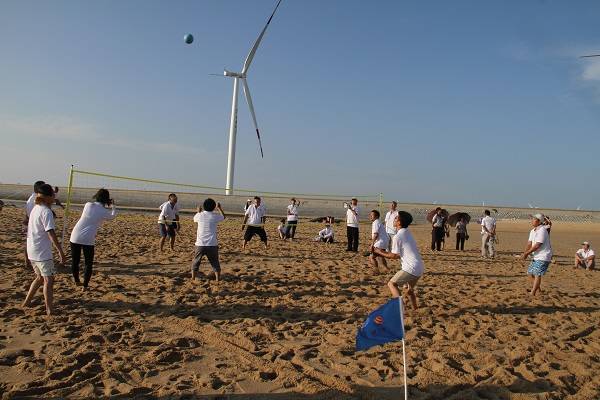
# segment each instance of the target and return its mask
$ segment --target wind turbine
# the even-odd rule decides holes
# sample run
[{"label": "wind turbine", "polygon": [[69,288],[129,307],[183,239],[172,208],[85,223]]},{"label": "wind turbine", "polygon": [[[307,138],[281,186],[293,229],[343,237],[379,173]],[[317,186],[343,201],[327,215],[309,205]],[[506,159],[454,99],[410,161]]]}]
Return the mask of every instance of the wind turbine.
[{"label": "wind turbine", "polygon": [[234,79],[229,138],[227,172],[226,189],[226,195],[233,195],[233,190],[235,155],[236,138],[237,130],[238,93],[239,87],[239,83],[241,80],[246,101],[248,105],[256,132],[259,144],[262,159],[264,157],[261,140],[252,100],[246,78],[249,69],[256,52],[265,33],[282,0],[278,0],[277,4],[246,58],[241,72],[233,72],[225,69],[223,73],[224,77],[230,77]]}]

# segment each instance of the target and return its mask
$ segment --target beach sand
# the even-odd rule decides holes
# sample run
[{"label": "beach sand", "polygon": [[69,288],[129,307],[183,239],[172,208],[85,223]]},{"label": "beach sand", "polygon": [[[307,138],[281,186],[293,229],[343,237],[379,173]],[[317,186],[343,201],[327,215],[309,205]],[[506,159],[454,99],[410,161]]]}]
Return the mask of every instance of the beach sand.
[{"label": "beach sand", "polygon": [[[185,216],[175,252],[158,253],[156,215],[122,215],[101,227],[96,244],[96,264],[90,292],[82,293],[71,281],[68,268],[61,268],[55,286],[56,317],[46,319],[41,291],[28,311],[20,307],[34,273],[22,267],[21,209],[5,208],[0,215],[0,392],[2,398],[117,398],[290,399],[402,399],[402,345],[393,343],[355,354],[355,333],[367,314],[389,298],[386,282],[400,266],[390,262],[390,271],[373,271],[362,254],[345,253],[345,226],[335,226],[338,243],[327,245],[311,241],[321,225],[301,222],[294,243],[276,241],[276,219],[267,222],[272,248],[264,250],[256,237],[245,251],[240,251],[240,218],[229,219],[219,227],[221,260],[224,274],[220,284],[209,280],[207,263],[200,268],[206,276],[192,285],[188,280],[196,226]],[[445,252],[433,254],[429,249],[430,227],[422,225],[412,227],[427,267],[416,291],[422,307],[418,312],[406,311],[409,393],[410,399],[600,399],[600,273],[572,269],[573,255],[582,240],[588,240],[600,250],[600,224],[555,223],[551,237],[556,259],[543,281],[541,298],[530,299],[525,263],[514,258],[524,248],[530,227],[527,222],[499,221],[498,259],[482,260],[479,253],[480,237],[477,225],[469,225],[471,238],[464,253],[455,251],[452,236]],[[367,249],[369,228],[361,225],[361,252]]]}]

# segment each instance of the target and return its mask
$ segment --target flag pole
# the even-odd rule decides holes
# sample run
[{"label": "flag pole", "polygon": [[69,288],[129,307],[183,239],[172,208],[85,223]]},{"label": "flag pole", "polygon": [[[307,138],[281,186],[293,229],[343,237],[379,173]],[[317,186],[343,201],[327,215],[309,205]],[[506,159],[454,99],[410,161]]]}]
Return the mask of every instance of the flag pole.
[{"label": "flag pole", "polygon": [[403,363],[404,373],[404,396],[405,400],[409,399],[408,398],[407,381],[406,356],[405,347],[405,341],[406,340],[402,339]]}]

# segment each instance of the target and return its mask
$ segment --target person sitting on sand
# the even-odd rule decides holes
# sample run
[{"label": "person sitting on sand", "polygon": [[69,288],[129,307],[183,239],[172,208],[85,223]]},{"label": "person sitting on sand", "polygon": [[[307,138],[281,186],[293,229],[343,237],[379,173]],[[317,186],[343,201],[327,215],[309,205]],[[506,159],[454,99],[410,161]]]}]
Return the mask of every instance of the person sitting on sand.
[{"label": "person sitting on sand", "polygon": [[371,231],[372,237],[371,248],[371,252],[369,256],[369,262],[374,268],[378,269],[378,257],[381,261],[383,267],[387,269],[387,263],[385,258],[377,256],[374,252],[374,248],[383,249],[388,250],[388,245],[389,237],[386,231],[385,225],[381,223],[380,219],[380,214],[378,210],[372,210],[370,214],[370,219],[372,222],[372,227]]},{"label": "person sitting on sand", "polygon": [[160,251],[163,251],[164,244],[167,236],[170,238],[170,248],[173,252],[174,248],[175,238],[180,229],[179,218],[179,206],[177,203],[178,200],[176,194],[172,193],[168,197],[168,201],[164,202],[159,208],[161,211],[158,219],[160,239],[159,244]]},{"label": "person sitting on sand", "polygon": [[582,244],[583,247],[576,252],[575,257],[575,268],[582,267],[588,270],[593,270],[595,267],[595,253],[590,247],[590,243],[585,240]]},{"label": "person sitting on sand", "polygon": [[[221,270],[218,251],[217,224],[223,221],[226,217],[221,205],[211,198],[207,198],[203,203],[203,208],[198,207],[197,212],[193,217],[193,221],[198,224],[197,231],[197,238],[195,244],[194,256],[191,269],[191,280],[194,281],[199,271],[201,260],[205,254],[209,261],[212,269],[215,275],[215,280],[219,282]],[[214,212],[216,207],[220,214]]]},{"label": "person sitting on sand", "polygon": [[100,188],[93,198],[95,202],[88,202],[85,204],[80,218],[73,229],[70,238],[70,243],[72,263],[72,275],[77,286],[81,285],[79,277],[79,267],[81,256],[83,250],[85,269],[82,290],[86,291],[92,275],[95,247],[95,239],[100,225],[106,220],[113,220],[116,216],[116,208],[108,190]]},{"label": "person sitting on sand", "polygon": [[4,206],[4,203],[1,199],[0,201],[0,212],[1,212]]},{"label": "person sitting on sand", "polygon": [[328,217],[325,220],[325,225],[324,229],[320,230],[316,239],[316,241],[328,243],[334,243],[334,233],[333,228]]},{"label": "person sitting on sand", "polygon": [[280,221],[280,223],[277,228],[277,231],[280,239],[285,240],[286,238],[286,218],[281,218]]},{"label": "person sitting on sand", "polygon": [[424,264],[415,240],[408,228],[413,220],[412,215],[404,211],[399,211],[398,215],[395,220],[395,225],[398,231],[392,239],[392,251],[388,252],[382,249],[374,248],[373,251],[380,256],[390,259],[401,259],[401,269],[387,283],[393,298],[400,297],[400,287],[402,287],[404,298],[408,297],[414,310],[418,308],[415,290],[417,282],[424,272]]},{"label": "person sitting on sand", "polygon": [[66,256],[55,234],[55,225],[54,216],[50,208],[54,203],[54,192],[52,187],[47,184],[43,184],[38,189],[35,201],[35,205],[29,214],[27,236],[27,253],[36,277],[31,284],[26,297],[22,305],[24,307],[30,307],[33,297],[42,284],[47,316],[53,315],[53,284],[56,271],[53,260],[52,248],[53,244],[59,254],[61,264],[66,263]]},{"label": "person sitting on sand", "polygon": [[546,273],[552,258],[552,249],[549,235],[547,231],[543,226],[544,216],[538,213],[532,216],[532,224],[533,228],[530,232],[526,249],[520,258],[524,260],[531,254],[534,256],[528,268],[528,274],[532,283],[531,295],[535,296],[539,290],[541,293],[541,282],[542,276]]},{"label": "person sitting on sand", "polygon": [[243,241],[242,249],[246,248],[247,243],[251,240],[254,235],[258,235],[260,239],[263,243],[265,248],[268,248],[267,235],[264,226],[266,219],[266,208],[261,205],[261,198],[255,195],[254,202],[248,208],[245,213],[242,225],[242,230],[246,229]]}]

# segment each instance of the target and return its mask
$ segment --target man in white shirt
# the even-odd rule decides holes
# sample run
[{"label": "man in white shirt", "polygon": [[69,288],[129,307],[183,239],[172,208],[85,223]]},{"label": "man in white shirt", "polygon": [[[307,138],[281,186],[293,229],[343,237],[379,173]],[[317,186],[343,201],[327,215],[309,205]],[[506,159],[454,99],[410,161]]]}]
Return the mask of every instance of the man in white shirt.
[{"label": "man in white shirt", "polygon": [[388,242],[388,251],[391,247],[391,238],[395,235],[397,231],[394,225],[394,220],[398,214],[397,207],[397,201],[392,201],[390,205],[390,210],[386,213],[385,218],[385,225],[386,231],[390,239]]},{"label": "man in white shirt", "polygon": [[347,251],[358,252],[359,238],[359,214],[360,210],[358,206],[358,201],[355,197],[351,199],[351,204],[345,203],[343,204],[346,209],[347,239],[348,241],[347,247]]},{"label": "man in white shirt", "polygon": [[172,192],[168,197],[168,201],[161,204],[160,209],[161,211],[158,219],[159,233],[161,237],[159,243],[161,253],[167,236],[170,238],[170,247],[173,252],[174,248],[175,238],[180,229],[179,220],[179,208],[177,196]]},{"label": "man in white shirt", "polygon": [[370,219],[372,222],[372,230],[371,228],[372,239],[370,249],[369,261],[372,266],[377,269],[378,267],[378,258],[380,258],[383,265],[387,271],[387,263],[385,258],[377,255],[374,251],[375,248],[380,249],[386,250],[388,247],[389,237],[386,231],[385,225],[380,221],[380,214],[378,210],[372,210],[370,214]]},{"label": "man in white shirt", "polygon": [[334,243],[334,232],[333,228],[330,223],[329,218],[326,218],[325,224],[325,228],[321,230],[318,234],[317,241],[328,243]]},{"label": "man in white shirt", "polygon": [[296,229],[298,221],[298,209],[301,203],[294,198],[290,198],[291,204],[287,206],[287,219],[286,224],[285,239],[293,240],[295,236]]},{"label": "man in white shirt", "polygon": [[575,259],[575,268],[582,267],[588,270],[593,270],[595,267],[595,253],[590,247],[589,242],[585,241],[582,244],[583,247],[576,252]]},{"label": "man in white shirt", "polygon": [[[46,183],[40,180],[35,182],[33,186],[33,193],[29,197],[26,202],[25,207],[25,215],[22,222],[22,233],[25,239],[27,238],[27,232],[30,213],[35,205],[35,200],[40,187]],[[25,263],[27,268],[32,268],[31,263],[27,254],[27,247],[25,241],[24,251],[24,255]]]},{"label": "man in white shirt", "polygon": [[532,216],[532,224],[533,228],[530,232],[526,249],[521,258],[524,260],[530,255],[534,257],[528,268],[528,273],[532,286],[530,294],[534,297],[541,288],[541,278],[546,273],[552,258],[552,249],[548,232],[543,226],[544,216],[538,213]]},{"label": "man in white shirt", "polygon": [[[212,198],[207,198],[203,203],[203,208],[198,207],[198,211],[194,216],[192,220],[198,224],[194,255],[191,268],[191,278],[193,282],[196,279],[203,256],[207,257],[210,263],[215,276],[215,280],[219,282],[221,270],[219,259],[217,233],[217,224],[223,221],[226,217],[220,204],[215,202]],[[221,214],[214,213],[215,207]]]},{"label": "man in white shirt", "polygon": [[485,214],[481,221],[482,230],[481,233],[482,237],[481,254],[483,258],[495,258],[495,246],[496,226],[496,222],[495,218],[491,217],[489,210],[485,210],[484,213]]},{"label": "man in white shirt", "polygon": [[404,297],[408,297],[415,311],[418,307],[416,296],[414,289],[419,279],[424,274],[424,264],[415,240],[408,228],[412,221],[412,216],[408,213],[400,210],[395,220],[395,225],[398,230],[396,235],[392,239],[392,252],[388,252],[384,250],[375,248],[374,252],[383,257],[390,259],[401,259],[401,269],[387,282],[393,298],[400,297],[400,288],[403,288]]},{"label": "man in white shirt", "polygon": [[247,243],[251,240],[254,235],[258,235],[261,241],[263,242],[265,249],[268,248],[267,235],[264,226],[266,219],[266,208],[261,203],[261,198],[255,195],[254,202],[248,208],[245,213],[242,225],[242,230],[246,229],[244,236],[242,249],[246,248]]},{"label": "man in white shirt", "polygon": [[53,244],[60,256],[60,261],[63,265],[66,261],[64,252],[55,234],[55,228],[54,215],[50,207],[54,202],[54,192],[52,187],[47,184],[43,184],[38,189],[36,196],[35,205],[32,209],[29,215],[27,235],[27,253],[36,277],[31,284],[29,290],[23,303],[23,307],[29,307],[33,298],[39,287],[43,285],[43,290],[47,316],[53,315],[53,284],[56,271],[53,260],[52,248]]}]

